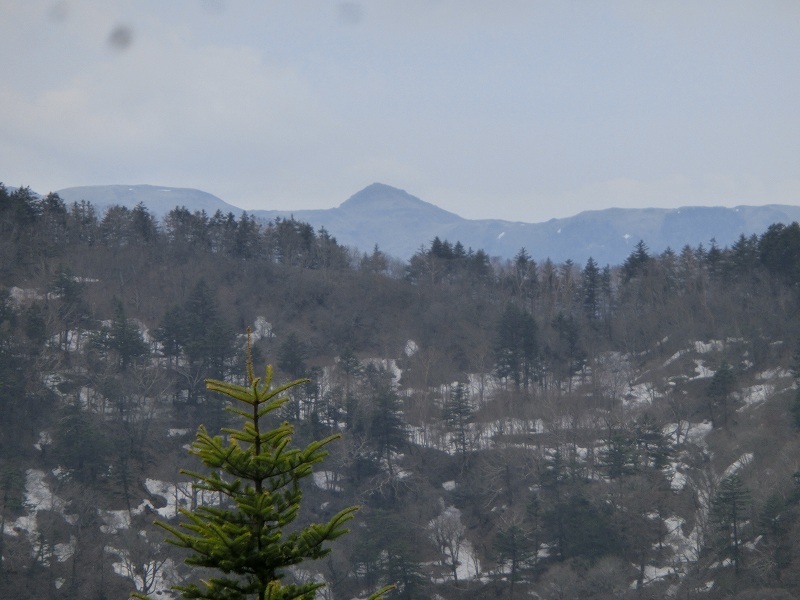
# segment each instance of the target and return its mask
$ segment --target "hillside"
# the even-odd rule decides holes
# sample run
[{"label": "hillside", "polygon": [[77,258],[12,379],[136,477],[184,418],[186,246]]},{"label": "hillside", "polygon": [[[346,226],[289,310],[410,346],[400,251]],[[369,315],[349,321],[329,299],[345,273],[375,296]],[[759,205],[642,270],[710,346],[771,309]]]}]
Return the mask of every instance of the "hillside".
[{"label": "hillside", "polygon": [[800,594],[800,493],[795,476],[800,459],[800,351],[800,225],[774,226],[728,246],[656,253],[639,243],[618,267],[535,261],[523,254],[506,263],[440,240],[398,265],[380,252],[356,254],[305,222],[288,219],[264,225],[248,217],[217,219],[181,210],[163,226],[144,208],[111,210],[101,221],[87,208],[0,187],[0,474],[3,488],[0,597],[124,597],[134,589],[162,598],[168,585],[202,577],[151,523],[155,515],[177,523],[177,507],[216,506],[181,470],[198,466],[185,451],[200,423],[215,433],[232,418],[202,384],[205,377],[242,381],[245,328],[251,327],[256,362],[274,364],[279,381],[310,376],[278,416],[293,425],[300,444],[337,432],[342,435],[304,489],[302,522],[325,520],[345,506],[362,505],[350,534],[335,542],[330,557],[288,571],[287,580],[328,582],[327,599],[360,598],[386,582],[399,583],[393,598],[785,598]]}]

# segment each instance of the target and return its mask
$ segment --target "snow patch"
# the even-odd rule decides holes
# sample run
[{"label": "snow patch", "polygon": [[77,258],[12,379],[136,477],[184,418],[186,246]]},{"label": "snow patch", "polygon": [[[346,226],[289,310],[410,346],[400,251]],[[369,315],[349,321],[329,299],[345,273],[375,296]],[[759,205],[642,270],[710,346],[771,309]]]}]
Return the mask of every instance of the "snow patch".
[{"label": "snow patch", "polygon": [[456,488],[456,482],[452,480],[450,480],[442,483],[442,487],[447,491],[454,491]]},{"label": "snow patch", "polygon": [[343,488],[337,484],[339,477],[335,472],[329,471],[317,471],[312,473],[314,484],[319,488],[325,490],[338,492],[342,491]]},{"label": "snow patch", "polygon": [[697,353],[701,354],[705,354],[714,351],[718,352],[724,350],[724,342],[720,340],[711,340],[705,344],[705,342],[697,341],[694,342],[694,348]]},{"label": "snow patch", "polygon": [[44,447],[47,446],[52,445],[53,441],[52,437],[49,432],[43,431],[39,434],[38,441],[34,445],[35,448],[40,451],[43,451]]},{"label": "snow patch", "polygon": [[701,360],[695,359],[694,361],[696,366],[695,369],[695,376],[690,379],[701,379],[710,378],[714,376],[714,371],[706,367]]},{"label": "snow patch", "polygon": [[168,437],[182,437],[188,434],[190,430],[183,428],[170,428],[168,431]]},{"label": "snow patch", "polygon": [[700,423],[690,423],[687,427],[684,437],[685,441],[692,444],[703,447],[706,445],[706,437],[713,429],[713,425],[708,420]]},{"label": "snow patch", "polygon": [[774,385],[768,384],[759,384],[757,385],[743,389],[740,393],[740,398],[746,405],[737,410],[741,411],[751,406],[760,404],[768,400],[774,393],[775,389]]},{"label": "snow patch", "polygon": [[738,459],[727,468],[723,474],[723,478],[734,474],[751,463],[754,457],[753,453],[745,453]]},{"label": "snow patch", "polygon": [[418,346],[416,342],[412,340],[408,340],[405,345],[404,354],[408,357],[413,356],[418,350]]},{"label": "snow patch", "polygon": [[267,321],[266,317],[262,316],[258,316],[255,320],[251,333],[251,338],[253,342],[255,342],[261,339],[269,339],[273,337],[273,329],[271,323]]},{"label": "snow patch", "polygon": [[786,369],[777,368],[773,369],[770,369],[757,374],[755,377],[757,380],[764,381],[770,381],[778,379],[783,379],[793,377],[792,372]]},{"label": "snow patch", "polygon": [[43,299],[43,296],[33,289],[24,289],[17,287],[12,287],[9,291],[10,299],[18,306],[26,303]]},{"label": "snow patch", "polygon": [[191,482],[184,482],[172,483],[147,478],[144,486],[151,495],[163,498],[166,502],[166,506],[156,509],[146,500],[133,512],[137,514],[146,509],[151,510],[166,519],[178,516],[180,508],[190,508],[196,505],[210,505],[217,506],[221,503],[217,493],[198,488]]}]

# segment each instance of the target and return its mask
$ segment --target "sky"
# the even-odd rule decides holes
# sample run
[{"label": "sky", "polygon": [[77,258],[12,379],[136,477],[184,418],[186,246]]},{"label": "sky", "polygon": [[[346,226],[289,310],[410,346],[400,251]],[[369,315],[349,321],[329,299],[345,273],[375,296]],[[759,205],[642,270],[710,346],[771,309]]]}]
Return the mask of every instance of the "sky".
[{"label": "sky", "polygon": [[608,207],[674,207],[691,205],[800,204],[800,3],[795,0],[501,0],[370,0],[341,2],[314,0],[1,0],[0,21],[0,180],[8,186],[26,185],[41,193],[80,185],[145,184],[202,189],[240,208],[294,210],[335,207],[374,181],[391,185],[466,218],[539,222]]}]

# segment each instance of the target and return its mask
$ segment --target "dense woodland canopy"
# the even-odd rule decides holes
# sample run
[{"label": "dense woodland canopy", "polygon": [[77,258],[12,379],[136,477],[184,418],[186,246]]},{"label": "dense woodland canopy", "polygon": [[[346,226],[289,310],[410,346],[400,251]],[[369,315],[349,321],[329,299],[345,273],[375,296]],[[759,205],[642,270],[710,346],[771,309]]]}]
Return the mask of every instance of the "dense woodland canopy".
[{"label": "dense woodland canopy", "polygon": [[[0,520],[0,597],[113,598],[200,576],[181,565],[180,553],[163,545],[151,514],[172,506],[151,482],[169,482],[175,501],[194,505],[211,500],[181,487],[186,439],[201,423],[214,432],[228,422],[221,398],[207,394],[202,380],[234,378],[243,372],[243,331],[254,328],[254,362],[273,364],[282,380],[311,377],[281,412],[306,441],[341,431],[345,436],[305,494],[313,520],[324,520],[351,503],[363,505],[350,536],[344,537],[318,574],[297,570],[294,578],[324,577],[330,598],[353,598],[390,581],[398,583],[395,598],[578,598],[740,597],[787,598],[800,596],[800,391],[800,224],[776,225],[721,248],[713,240],[653,255],[641,240],[621,266],[535,260],[523,249],[509,262],[437,237],[405,263],[376,249],[366,253],[342,246],[326,231],[289,218],[263,223],[249,217],[175,209],[160,223],[143,207],[113,207],[99,215],[88,202],[67,205],[54,193],[40,199],[26,187],[10,191],[0,184]],[[40,479],[51,493],[36,506],[33,490]],[[749,401],[758,386],[764,387],[765,402]]]}]

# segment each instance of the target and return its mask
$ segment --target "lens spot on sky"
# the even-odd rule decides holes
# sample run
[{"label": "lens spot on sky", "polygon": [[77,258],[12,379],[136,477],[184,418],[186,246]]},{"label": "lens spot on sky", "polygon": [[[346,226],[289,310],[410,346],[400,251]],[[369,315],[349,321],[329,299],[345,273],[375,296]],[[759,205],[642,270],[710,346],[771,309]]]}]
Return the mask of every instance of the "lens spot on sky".
[{"label": "lens spot on sky", "polygon": [[59,22],[63,22],[68,18],[69,14],[69,8],[68,3],[64,1],[60,1],[52,4],[48,12],[48,16],[54,21]]},{"label": "lens spot on sky", "polygon": [[357,25],[363,20],[363,7],[358,2],[341,2],[338,8],[339,18],[341,22],[352,25]]},{"label": "lens spot on sky", "polygon": [[117,25],[111,32],[108,38],[109,45],[114,49],[121,52],[127,50],[133,41],[133,33],[130,27],[123,25]]}]

